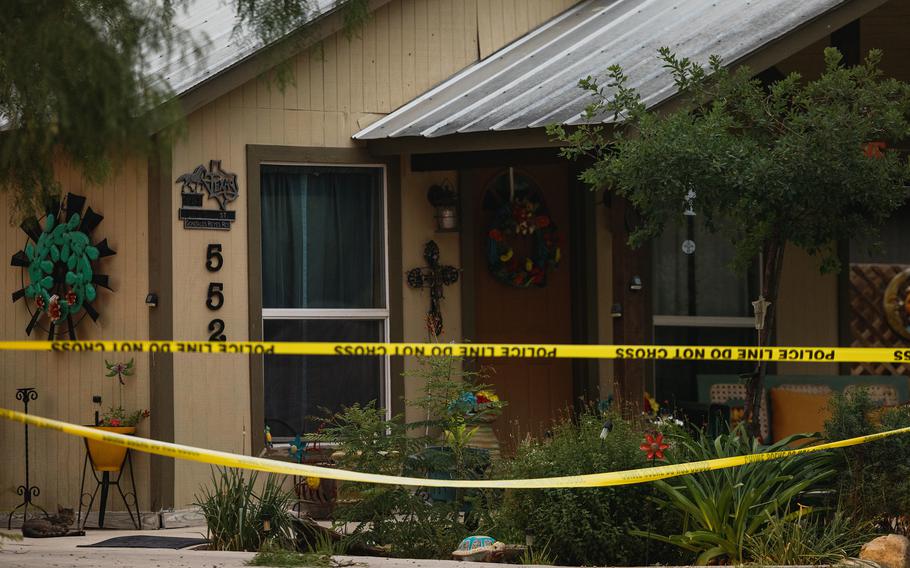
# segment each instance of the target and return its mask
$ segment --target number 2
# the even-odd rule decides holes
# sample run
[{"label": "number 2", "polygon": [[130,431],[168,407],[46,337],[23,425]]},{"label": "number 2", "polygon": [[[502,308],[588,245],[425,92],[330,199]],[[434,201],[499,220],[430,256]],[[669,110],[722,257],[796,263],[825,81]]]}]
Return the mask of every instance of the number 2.
[{"label": "number 2", "polygon": [[212,332],[209,338],[209,341],[226,341],[226,337],[223,333],[225,329],[225,322],[221,319],[212,319],[208,325],[209,332]]},{"label": "number 2", "polygon": [[222,244],[217,243],[207,245],[206,256],[206,261],[205,265],[207,270],[210,272],[217,272],[222,268],[224,260],[222,254]]}]

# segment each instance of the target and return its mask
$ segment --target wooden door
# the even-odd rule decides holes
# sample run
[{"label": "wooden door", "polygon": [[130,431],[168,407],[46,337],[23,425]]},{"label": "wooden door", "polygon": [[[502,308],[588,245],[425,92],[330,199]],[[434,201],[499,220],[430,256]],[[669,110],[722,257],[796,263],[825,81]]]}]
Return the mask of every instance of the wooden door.
[{"label": "wooden door", "polygon": [[[561,256],[559,267],[548,272],[546,286],[521,288],[510,286],[498,280],[492,275],[488,265],[488,237],[493,217],[489,197],[485,207],[485,193],[492,191],[498,177],[504,173],[508,180],[508,169],[488,169],[463,172],[463,187],[471,187],[473,196],[475,336],[470,340],[485,343],[572,343],[571,296],[569,226],[568,172],[563,165],[515,167],[515,175],[525,175],[535,182],[558,230]],[[481,364],[494,369],[487,381],[508,404],[495,426],[504,451],[508,452],[526,435],[540,436],[557,417],[571,409],[573,396],[572,362],[567,359],[494,359],[483,360]],[[531,240],[526,237],[514,240],[516,254],[527,254],[523,247],[529,246]]]}]

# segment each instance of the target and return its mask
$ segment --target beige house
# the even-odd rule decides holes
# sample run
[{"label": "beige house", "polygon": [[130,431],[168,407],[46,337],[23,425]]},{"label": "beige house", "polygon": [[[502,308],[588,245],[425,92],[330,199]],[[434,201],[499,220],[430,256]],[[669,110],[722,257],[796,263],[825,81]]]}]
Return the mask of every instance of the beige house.
[{"label": "beige house", "polygon": [[[62,163],[60,184],[104,217],[91,238],[106,239],[117,254],[97,260],[113,291],[98,288],[98,321],[87,318],[74,328],[79,339],[425,341],[430,291],[408,286],[406,271],[426,265],[423,248],[430,239],[438,243],[440,263],[458,268],[458,281],[444,287],[442,340],[531,343],[751,343],[753,283],[725,268],[725,245],[698,233],[695,256],[680,251],[683,234],[670,233],[648,249],[632,252],[624,244],[626,204],[586,190],[576,180],[579,166],[560,159],[543,126],[576,121],[585,101],[574,86],[579,79],[621,62],[653,105],[673,96],[668,78],[653,60],[658,46],[670,45],[684,55],[702,57],[715,53],[759,71],[819,73],[823,48],[834,43],[854,60],[871,47],[885,48],[885,70],[908,80],[910,6],[900,0],[710,1],[620,0],[374,0],[372,18],[355,38],[341,34],[341,16],[326,3],[290,64],[295,82],[282,91],[267,79],[274,54],[234,44],[231,5],[199,0],[185,17],[188,28],[211,36],[210,60],[201,68],[162,61],[186,110],[186,136],[158,159],[129,159],[103,187],[90,186]],[[400,376],[413,359],[175,355],[137,353],[135,375],[123,390],[124,407],[152,409],[138,435],[231,452],[258,455],[267,423],[276,439],[312,429],[317,409],[373,400],[398,413],[418,386]],[[698,375],[741,373],[740,367],[591,361],[495,360],[492,382],[510,405],[498,428],[502,439],[519,431],[537,433],[555,414],[580,400],[640,399],[644,390],[678,402],[698,400]],[[104,354],[0,353],[0,407],[20,409],[16,387],[37,387],[30,413],[77,423],[91,423],[95,410],[120,403],[117,381],[105,377]],[[777,337],[782,344],[849,345],[863,333],[851,308],[852,281],[846,276],[820,276],[812,259],[797,249],[787,253]],[[544,276],[525,288],[503,280],[532,272],[509,264],[501,274],[490,268],[490,240],[497,213],[517,198],[545,207],[560,254],[559,266],[540,268]],[[78,505],[84,449],[79,439],[34,429],[30,431],[31,483],[41,489],[34,501],[46,508]],[[135,454],[133,460],[138,502],[142,512],[186,507],[210,474],[207,466]],[[24,482],[22,426],[5,422],[0,424],[0,511],[11,510],[23,500],[15,488]],[[27,336],[34,306],[23,300],[0,303],[0,340],[45,339],[49,331],[40,318]],[[440,231],[427,192],[434,185],[457,191],[458,230]],[[902,374],[904,369],[840,369],[835,365],[777,365],[778,375]],[[896,266],[910,264],[897,231],[891,258],[867,258],[857,246],[850,262]],[[0,250],[10,257],[25,246],[26,236],[17,226],[0,229]],[[23,287],[22,269],[13,265],[3,276],[7,294]],[[883,331],[874,341],[904,341]]]}]

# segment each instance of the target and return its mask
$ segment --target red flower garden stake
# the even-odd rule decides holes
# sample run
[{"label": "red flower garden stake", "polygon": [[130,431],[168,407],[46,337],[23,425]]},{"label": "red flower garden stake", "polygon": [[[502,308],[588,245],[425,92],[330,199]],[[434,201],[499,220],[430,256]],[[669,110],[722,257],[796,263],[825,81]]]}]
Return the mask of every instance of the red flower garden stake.
[{"label": "red flower garden stake", "polygon": [[646,453],[649,460],[664,459],[664,450],[669,449],[669,444],[665,443],[663,438],[663,434],[659,433],[647,434],[645,437],[645,442],[640,445],[640,449]]},{"label": "red flower garden stake", "polygon": [[[670,448],[669,444],[665,442],[662,433],[656,432],[654,434],[645,434],[645,441],[640,445],[640,449],[646,453],[647,459],[654,463],[657,459],[664,460],[664,451]],[[646,539],[645,560],[645,566],[649,565],[649,554],[650,532],[651,531],[653,510],[649,515],[648,530],[648,538]]]}]

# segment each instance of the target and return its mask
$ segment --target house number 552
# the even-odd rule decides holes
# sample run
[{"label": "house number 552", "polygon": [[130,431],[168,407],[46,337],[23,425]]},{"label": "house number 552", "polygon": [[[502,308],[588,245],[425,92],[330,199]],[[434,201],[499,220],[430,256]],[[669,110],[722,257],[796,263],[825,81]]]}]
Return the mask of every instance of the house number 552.
[{"label": "house number 552", "polygon": [[[220,310],[223,306],[225,301],[224,294],[224,284],[220,282],[209,283],[205,304],[208,309],[212,311]],[[205,267],[210,272],[216,272],[220,271],[224,263],[224,259],[222,253],[222,245],[218,243],[207,245]],[[211,334],[208,341],[226,341],[225,328],[225,323],[221,318],[211,319],[208,325],[208,329]]]}]

